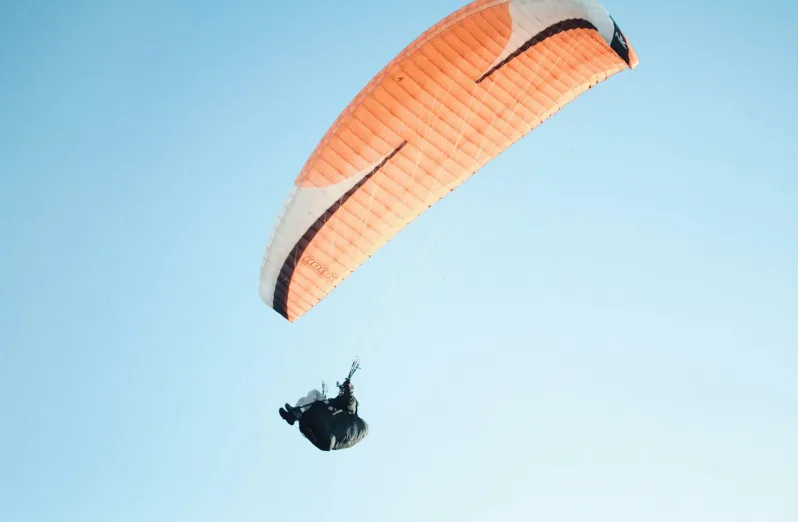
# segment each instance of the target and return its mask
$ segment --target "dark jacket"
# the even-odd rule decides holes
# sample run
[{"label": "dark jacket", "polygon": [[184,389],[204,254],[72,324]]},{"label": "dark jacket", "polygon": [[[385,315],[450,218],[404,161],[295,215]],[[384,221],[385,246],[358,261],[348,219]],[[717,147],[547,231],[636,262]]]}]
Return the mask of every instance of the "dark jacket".
[{"label": "dark jacket", "polygon": [[349,389],[344,388],[336,397],[328,401],[329,405],[332,405],[335,409],[345,411],[350,414],[357,415],[358,407],[358,402],[354,395],[350,393]]}]

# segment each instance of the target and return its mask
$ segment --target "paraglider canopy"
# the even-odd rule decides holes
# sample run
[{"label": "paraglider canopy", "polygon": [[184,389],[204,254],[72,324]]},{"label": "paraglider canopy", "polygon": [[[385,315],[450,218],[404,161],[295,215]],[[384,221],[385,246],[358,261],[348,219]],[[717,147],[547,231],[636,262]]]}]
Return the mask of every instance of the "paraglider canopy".
[{"label": "paraglider canopy", "polygon": [[638,65],[638,57],[618,26],[597,0],[476,0],[435,24],[402,51],[373,78],[333,123],[300,171],[261,265],[259,289],[261,300],[291,322],[306,313],[405,226],[506,149],[589,88],[619,72]]}]

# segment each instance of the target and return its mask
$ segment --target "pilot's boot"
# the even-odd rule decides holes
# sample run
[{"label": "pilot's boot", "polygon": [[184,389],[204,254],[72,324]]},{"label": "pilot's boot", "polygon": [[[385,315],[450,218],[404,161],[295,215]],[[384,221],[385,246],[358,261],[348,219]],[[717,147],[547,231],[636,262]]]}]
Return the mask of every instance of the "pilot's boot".
[{"label": "pilot's boot", "polygon": [[290,425],[293,426],[295,422],[297,419],[296,415],[292,412],[290,413],[285,409],[280,407],[279,412],[280,416]]}]

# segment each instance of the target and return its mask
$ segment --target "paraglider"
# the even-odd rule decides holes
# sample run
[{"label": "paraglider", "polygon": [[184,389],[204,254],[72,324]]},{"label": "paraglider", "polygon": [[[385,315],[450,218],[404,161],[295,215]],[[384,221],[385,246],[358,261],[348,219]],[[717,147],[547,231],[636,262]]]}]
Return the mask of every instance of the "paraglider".
[{"label": "paraglider", "polygon": [[621,30],[597,0],[476,0],[430,27],[389,63],[356,96],[327,131],[302,168],[276,226],[260,268],[259,295],[266,304],[292,323],[311,309],[398,232],[502,152],[584,92],[619,72],[637,67],[638,57]]},{"label": "paraglider", "polygon": [[351,380],[355,372],[360,368],[359,362],[355,360],[346,379],[341,383],[337,383],[339,394],[331,399],[326,399],[326,387],[323,383],[321,391],[313,389],[306,396],[299,399],[293,407],[287,403],[278,411],[283,420],[292,426],[298,421],[300,431],[314,446],[323,451],[332,451],[350,448],[360,442],[367,436],[369,428],[367,422],[358,415],[359,403],[355,396],[355,388]]}]

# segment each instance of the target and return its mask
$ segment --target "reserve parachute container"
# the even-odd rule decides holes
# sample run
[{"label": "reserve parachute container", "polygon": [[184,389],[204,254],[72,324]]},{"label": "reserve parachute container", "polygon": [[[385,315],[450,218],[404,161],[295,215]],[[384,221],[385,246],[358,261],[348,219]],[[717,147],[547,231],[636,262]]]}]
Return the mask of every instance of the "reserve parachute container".
[{"label": "reserve parachute container", "polygon": [[616,23],[597,0],[476,0],[435,24],[402,51],[367,84],[330,127],[301,170],[273,234],[260,268],[259,295],[263,301],[292,323],[318,303],[390,239],[422,213],[506,149],[587,90],[619,72],[638,65],[637,55]]},{"label": "reserve parachute container", "polygon": [[299,422],[299,430],[317,449],[324,451],[335,451],[349,448],[360,442],[368,435],[369,429],[368,423],[358,415],[349,413],[332,407],[328,401],[316,401],[301,416]]}]

